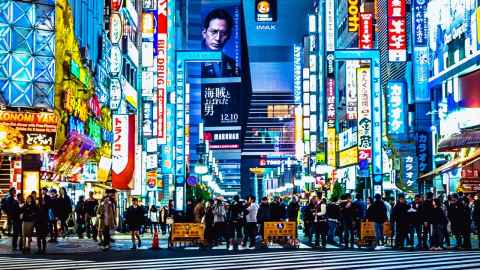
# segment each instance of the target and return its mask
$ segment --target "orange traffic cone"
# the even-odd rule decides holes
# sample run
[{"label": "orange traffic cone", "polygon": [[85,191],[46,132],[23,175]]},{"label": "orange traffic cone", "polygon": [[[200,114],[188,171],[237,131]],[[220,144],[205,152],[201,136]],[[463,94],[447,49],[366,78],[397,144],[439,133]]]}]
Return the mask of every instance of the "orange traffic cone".
[{"label": "orange traffic cone", "polygon": [[152,245],[151,249],[156,250],[156,249],[160,249],[159,244],[159,240],[157,227],[155,227],[154,230],[154,236],[152,241]]}]

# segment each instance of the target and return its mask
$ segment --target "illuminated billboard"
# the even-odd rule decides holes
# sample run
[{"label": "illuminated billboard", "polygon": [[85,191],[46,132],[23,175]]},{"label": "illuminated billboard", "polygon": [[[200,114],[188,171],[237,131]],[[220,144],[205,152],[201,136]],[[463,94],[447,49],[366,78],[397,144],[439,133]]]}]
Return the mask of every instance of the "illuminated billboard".
[{"label": "illuminated billboard", "polygon": [[393,81],[387,82],[387,114],[388,124],[387,126],[388,134],[393,135],[401,135],[406,133],[406,116],[407,110],[406,106],[407,102],[406,91],[406,84],[403,82]]},{"label": "illuminated billboard", "polygon": [[372,157],[372,137],[371,98],[371,87],[370,68],[357,68],[357,75],[358,97],[358,138],[359,160],[365,160],[370,161]]},{"label": "illuminated billboard", "polygon": [[406,4],[406,0],[388,0],[388,39],[389,57],[389,61],[394,62],[405,62],[407,59],[407,37]]}]

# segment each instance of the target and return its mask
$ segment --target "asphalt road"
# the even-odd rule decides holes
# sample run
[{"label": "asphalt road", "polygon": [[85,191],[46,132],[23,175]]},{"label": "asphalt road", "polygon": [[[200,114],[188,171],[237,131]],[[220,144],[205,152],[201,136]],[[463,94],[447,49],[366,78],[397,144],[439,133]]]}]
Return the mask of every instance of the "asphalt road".
[{"label": "asphalt road", "polygon": [[376,269],[380,270],[405,269],[480,269],[480,251],[417,251],[413,252],[389,250],[383,251],[341,250],[313,250],[309,249],[287,250],[282,249],[250,250],[232,252],[224,250],[189,250],[178,249],[157,251],[147,250],[95,252],[91,253],[36,256],[27,256],[19,254],[0,256],[0,269],[12,270],[17,269],[51,270],[68,269],[102,270],[111,269],[207,269],[211,270],[220,269]]}]

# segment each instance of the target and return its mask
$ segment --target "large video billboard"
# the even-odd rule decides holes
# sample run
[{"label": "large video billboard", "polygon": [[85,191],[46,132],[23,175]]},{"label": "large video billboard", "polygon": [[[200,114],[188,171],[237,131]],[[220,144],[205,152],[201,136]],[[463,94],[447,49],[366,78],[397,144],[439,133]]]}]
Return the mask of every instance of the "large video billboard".
[{"label": "large video billboard", "polygon": [[[240,138],[242,122],[242,101],[246,93],[242,93],[243,90],[241,78],[241,58],[242,54],[241,39],[241,10],[239,5],[225,5],[214,4],[203,4],[201,10],[202,16],[200,32],[201,36],[200,49],[204,51],[222,51],[222,62],[206,62],[201,64],[201,117],[204,127],[204,139],[209,141],[211,149],[236,149],[240,148]],[[223,132],[218,132],[221,127]]]}]

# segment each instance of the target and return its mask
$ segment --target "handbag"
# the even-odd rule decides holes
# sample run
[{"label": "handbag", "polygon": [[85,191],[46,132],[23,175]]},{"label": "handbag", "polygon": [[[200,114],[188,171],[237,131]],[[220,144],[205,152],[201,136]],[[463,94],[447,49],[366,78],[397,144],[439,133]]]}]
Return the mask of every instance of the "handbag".
[{"label": "handbag", "polygon": [[174,219],[171,217],[167,217],[166,222],[166,224],[171,225],[174,223]]}]

